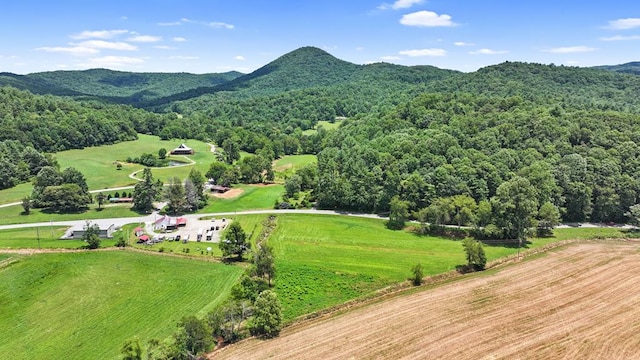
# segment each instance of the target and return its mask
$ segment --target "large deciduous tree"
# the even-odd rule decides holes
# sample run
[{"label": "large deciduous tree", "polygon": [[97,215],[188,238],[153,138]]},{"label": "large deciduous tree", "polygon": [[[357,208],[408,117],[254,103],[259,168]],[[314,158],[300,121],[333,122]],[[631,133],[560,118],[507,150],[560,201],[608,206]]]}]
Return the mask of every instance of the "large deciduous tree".
[{"label": "large deciduous tree", "polygon": [[531,185],[529,181],[522,177],[516,176],[497,187],[496,195],[492,199],[492,206],[495,212],[497,225],[504,230],[505,237],[517,240],[520,246],[525,242],[528,234],[528,230],[533,226],[538,207],[536,190]]},{"label": "large deciduous tree", "polygon": [[273,337],[278,335],[281,329],[282,323],[282,311],[280,303],[275,292],[270,290],[266,290],[259,295],[254,304],[254,315],[250,322],[249,327],[251,334],[256,336]]},{"label": "large deciduous tree", "polygon": [[219,246],[222,252],[224,257],[236,256],[238,260],[241,260],[244,254],[250,249],[251,245],[247,240],[247,236],[239,222],[235,221],[231,223],[228,229],[224,239],[220,241]]}]

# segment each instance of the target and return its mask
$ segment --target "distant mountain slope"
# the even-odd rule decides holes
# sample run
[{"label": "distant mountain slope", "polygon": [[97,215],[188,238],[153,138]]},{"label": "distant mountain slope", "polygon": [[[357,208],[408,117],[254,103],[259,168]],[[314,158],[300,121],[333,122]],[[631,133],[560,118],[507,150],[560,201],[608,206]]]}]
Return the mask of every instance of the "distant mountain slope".
[{"label": "distant mountain slope", "polygon": [[234,79],[243,74],[236,72],[230,72],[218,74],[158,73],[142,73],[126,72],[103,69],[92,69],[81,71],[57,71],[36,73],[25,75],[18,75],[7,73],[0,73],[0,85],[9,85],[35,93],[68,96],[83,96],[100,98],[115,102],[135,105],[141,101],[147,101],[201,87],[218,85]]},{"label": "distant mountain slope", "polygon": [[335,89],[337,87],[357,87],[366,86],[365,90],[376,89],[388,93],[393,90],[397,90],[398,86],[406,86],[448,77],[459,72],[428,66],[416,66],[412,67],[381,63],[365,65],[359,65],[338,59],[325,51],[314,47],[303,47],[286,54],[249,74],[244,75],[218,86],[195,89],[153,101],[147,106],[161,106],[176,102],[192,99],[208,94],[224,93],[225,98],[230,96],[236,99],[243,99],[259,96],[272,96],[291,91],[321,88]]},{"label": "distant mountain slope", "polygon": [[426,90],[432,92],[448,93],[461,92],[479,95],[494,96],[519,96],[524,99],[541,103],[563,103],[581,107],[593,107],[603,109],[629,110],[640,111],[640,99],[637,95],[640,91],[640,77],[600,69],[549,65],[515,62],[506,62],[501,64],[489,66],[472,73],[463,73],[428,84]]},{"label": "distant mountain slope", "polygon": [[615,72],[626,73],[636,75],[640,75],[640,60],[635,62],[631,62],[623,64],[615,65],[611,65],[597,66],[593,68],[602,69]]}]

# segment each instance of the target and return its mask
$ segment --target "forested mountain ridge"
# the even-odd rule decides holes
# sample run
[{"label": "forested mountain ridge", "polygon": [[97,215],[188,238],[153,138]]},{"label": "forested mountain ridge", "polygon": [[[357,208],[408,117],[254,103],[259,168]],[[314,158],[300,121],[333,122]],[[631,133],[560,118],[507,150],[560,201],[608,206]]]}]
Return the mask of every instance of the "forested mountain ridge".
[{"label": "forested mountain ridge", "polygon": [[45,94],[100,99],[115,103],[137,105],[141,103],[202,87],[212,87],[234,79],[242,74],[234,71],[223,73],[200,74],[180,73],[145,73],[127,72],[104,69],[92,69],[79,71],[60,71],[42,72],[25,75],[19,75],[7,73],[0,73],[0,85],[9,85],[38,94]]},{"label": "forested mountain ridge", "polygon": [[615,65],[605,65],[593,67],[596,68],[616,72],[632,74],[636,75],[640,75],[640,62],[636,61],[637,62],[631,62],[623,64]]}]

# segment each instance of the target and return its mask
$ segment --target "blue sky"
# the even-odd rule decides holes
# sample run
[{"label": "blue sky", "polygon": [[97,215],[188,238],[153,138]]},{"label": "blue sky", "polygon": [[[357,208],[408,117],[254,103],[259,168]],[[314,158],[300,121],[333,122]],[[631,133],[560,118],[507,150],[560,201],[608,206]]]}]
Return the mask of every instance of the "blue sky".
[{"label": "blue sky", "polygon": [[359,64],[384,61],[404,65],[428,65],[464,71],[474,71],[481,67],[506,61],[519,61],[584,66],[624,63],[640,59],[640,0],[587,1],[567,0],[378,0],[126,0],[65,0],[51,1],[21,0],[4,3],[0,15],[0,72],[26,73],[55,70],[74,70],[100,67],[127,71],[213,73],[234,70],[248,73],[286,53],[303,46],[316,46],[343,60]]}]

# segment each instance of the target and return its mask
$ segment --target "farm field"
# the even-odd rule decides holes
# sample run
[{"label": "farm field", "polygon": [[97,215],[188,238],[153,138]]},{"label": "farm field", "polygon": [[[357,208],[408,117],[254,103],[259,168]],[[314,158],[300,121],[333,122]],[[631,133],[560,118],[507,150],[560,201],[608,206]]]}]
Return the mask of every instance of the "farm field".
[{"label": "farm field", "polygon": [[[440,237],[415,235],[409,232],[388,230],[382,220],[339,216],[319,216],[300,214],[278,215],[278,225],[268,242],[274,248],[277,273],[276,290],[283,305],[285,321],[290,321],[299,316],[343,303],[370,293],[385,286],[404,281],[410,276],[412,267],[418,263],[423,265],[425,275],[432,275],[454,270],[456,266],[466,263],[460,242]],[[517,253],[517,248],[500,246],[484,246],[489,261]],[[532,239],[529,248],[536,248],[558,240],[557,238]],[[593,236],[587,232],[586,237]]]},{"label": "farm field", "polygon": [[342,314],[306,321],[285,329],[279,338],[267,341],[251,339],[232,346],[209,357],[215,359],[334,359],[357,358],[420,359],[506,359],[510,358],[533,359],[625,359],[638,358],[640,322],[632,320],[640,318],[640,255],[637,242],[592,242],[567,246],[499,270],[464,276],[455,281],[432,288],[424,288],[363,306]]},{"label": "farm field", "polygon": [[74,253],[41,254],[23,257],[16,256],[18,261],[0,270],[0,335],[3,340],[0,344],[0,352],[4,357],[14,359],[116,359],[124,341],[137,335],[143,343],[152,338],[163,340],[173,332],[177,323],[183,316],[195,314],[201,316],[226,297],[242,269],[238,267],[203,261],[117,250]]}]

